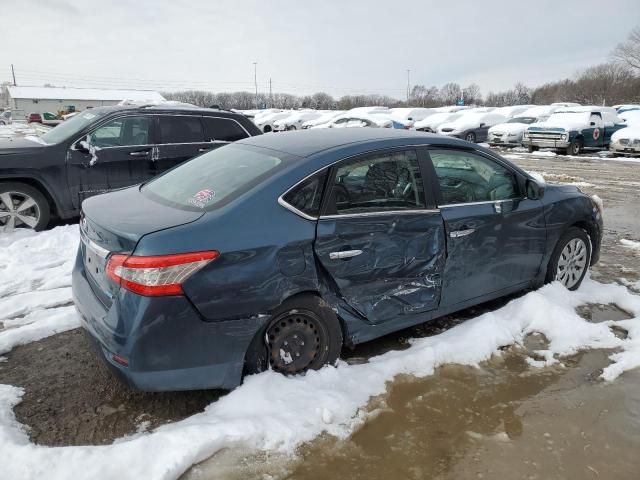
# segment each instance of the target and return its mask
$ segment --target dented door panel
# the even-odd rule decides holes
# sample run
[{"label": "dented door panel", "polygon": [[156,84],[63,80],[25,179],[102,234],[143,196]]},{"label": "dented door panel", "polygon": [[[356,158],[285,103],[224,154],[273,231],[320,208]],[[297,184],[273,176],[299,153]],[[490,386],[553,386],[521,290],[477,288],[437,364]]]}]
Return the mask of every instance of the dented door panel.
[{"label": "dented door panel", "polygon": [[[400,317],[427,311],[437,308],[440,300],[441,280],[445,259],[445,242],[443,221],[438,210],[411,213],[350,216],[321,218],[318,223],[315,253],[321,265],[334,282],[340,296],[371,323],[380,323]],[[344,259],[330,253],[362,251]]]}]

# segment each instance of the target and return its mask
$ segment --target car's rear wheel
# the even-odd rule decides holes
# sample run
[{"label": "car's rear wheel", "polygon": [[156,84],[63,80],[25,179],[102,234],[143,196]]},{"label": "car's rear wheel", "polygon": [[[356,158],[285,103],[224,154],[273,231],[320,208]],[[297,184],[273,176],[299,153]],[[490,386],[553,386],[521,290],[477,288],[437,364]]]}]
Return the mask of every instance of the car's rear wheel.
[{"label": "car's rear wheel", "polygon": [[547,282],[558,281],[564,285],[567,289],[572,290],[578,289],[584,278],[590,265],[591,257],[591,243],[588,234],[583,230],[577,227],[571,227],[568,231],[563,234],[559,240],[553,252],[548,267],[546,279]]},{"label": "car's rear wheel", "polygon": [[287,131],[291,131],[296,130],[296,126],[292,125],[291,125],[287,127],[286,128]]},{"label": "car's rear wheel", "polygon": [[470,132],[465,135],[465,140],[469,142],[475,143],[476,139],[476,136],[474,132]]},{"label": "car's rear wheel", "polygon": [[284,374],[299,374],[311,369],[317,370],[328,364],[334,364],[339,357],[342,345],[342,331],[338,320],[334,313],[324,300],[314,295],[306,294],[291,298],[273,312],[272,319],[267,325],[266,329],[261,330],[247,352],[245,363],[245,373],[256,373],[269,368]]},{"label": "car's rear wheel", "polygon": [[263,133],[270,133],[272,131],[272,127],[269,125],[265,125],[263,129]]},{"label": "car's rear wheel", "polygon": [[44,229],[48,225],[50,218],[50,207],[48,202],[41,192],[29,185],[21,183],[7,182],[0,185],[0,230],[6,231],[10,231],[16,228],[22,228],[33,229],[37,231]]}]

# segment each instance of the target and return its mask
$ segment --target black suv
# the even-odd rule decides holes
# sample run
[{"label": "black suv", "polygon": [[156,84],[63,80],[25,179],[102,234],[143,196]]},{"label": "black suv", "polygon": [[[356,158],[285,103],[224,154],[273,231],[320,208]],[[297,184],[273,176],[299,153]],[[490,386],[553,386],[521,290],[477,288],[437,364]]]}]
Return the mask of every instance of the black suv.
[{"label": "black suv", "polygon": [[41,137],[29,137],[0,140],[0,231],[17,227],[44,229],[53,216],[63,219],[75,217],[79,214],[82,201],[90,196],[143,182],[199,154],[240,139],[262,133],[246,116],[229,111],[194,107],[183,105],[154,105],[150,106],[121,106],[93,108],[80,113],[52,129]]}]

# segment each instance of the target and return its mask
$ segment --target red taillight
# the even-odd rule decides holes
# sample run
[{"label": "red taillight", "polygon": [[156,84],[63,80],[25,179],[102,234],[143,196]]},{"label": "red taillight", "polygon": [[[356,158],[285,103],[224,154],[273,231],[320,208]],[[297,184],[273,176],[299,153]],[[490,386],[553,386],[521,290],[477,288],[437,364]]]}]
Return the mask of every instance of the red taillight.
[{"label": "red taillight", "polygon": [[193,274],[221,255],[216,251],[199,252],[158,256],[133,256],[116,254],[109,257],[106,270],[108,277],[116,283],[130,291],[145,296],[156,296],[179,295],[183,294],[182,283]]}]

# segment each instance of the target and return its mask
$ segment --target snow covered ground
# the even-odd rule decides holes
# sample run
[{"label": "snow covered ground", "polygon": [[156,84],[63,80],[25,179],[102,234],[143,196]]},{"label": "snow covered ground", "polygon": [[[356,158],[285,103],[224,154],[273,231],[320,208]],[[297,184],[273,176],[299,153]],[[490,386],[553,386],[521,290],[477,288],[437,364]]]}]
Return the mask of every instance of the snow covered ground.
[{"label": "snow covered ground", "polygon": [[[481,315],[435,336],[411,340],[410,349],[390,351],[361,364],[351,365],[344,362],[303,376],[289,377],[267,372],[247,378],[242,386],[209,406],[205,411],[180,421],[118,440],[111,445],[93,446],[47,447],[31,444],[26,428],[18,423],[12,409],[20,402],[24,390],[10,385],[0,385],[0,461],[4,479],[65,479],[79,477],[97,479],[175,479],[191,466],[224,448],[240,443],[250,448],[292,453],[296,447],[324,432],[343,438],[367,419],[367,405],[371,397],[385,393],[388,383],[401,373],[422,377],[432,375],[438,366],[449,363],[475,365],[500,353],[500,347],[522,343],[527,335],[540,332],[548,341],[547,346],[535,352],[529,363],[533,369],[560,362],[563,357],[588,348],[616,349],[601,375],[603,382],[610,382],[628,370],[640,366],[640,296],[631,293],[622,285],[602,284],[588,278],[578,292],[569,292],[556,283],[511,301],[504,307]],[[0,350],[4,354],[14,347],[78,326],[78,319],[71,304],[70,273],[78,242],[77,226],[67,226],[40,233],[20,231],[0,236]],[[577,314],[576,307],[593,303],[614,304],[633,315],[632,319],[591,323]],[[615,335],[613,328],[627,331],[625,339]],[[625,245],[635,252],[637,241]]]}]

